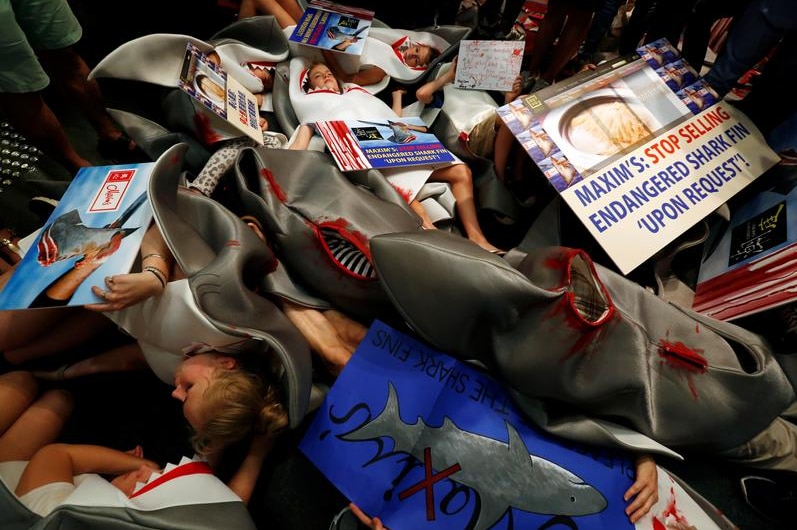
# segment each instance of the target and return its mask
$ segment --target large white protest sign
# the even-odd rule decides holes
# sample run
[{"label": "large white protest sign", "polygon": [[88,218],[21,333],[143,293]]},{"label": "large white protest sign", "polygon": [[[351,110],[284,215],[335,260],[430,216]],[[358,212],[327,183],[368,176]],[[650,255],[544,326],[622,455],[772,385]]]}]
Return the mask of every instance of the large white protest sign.
[{"label": "large white protest sign", "polygon": [[562,191],[562,196],[624,274],[629,272],[720,206],[778,161],[778,157],[767,145],[760,133],[747,117],[727,103],[719,103],[663,134],[584,180]]},{"label": "large white protest sign", "polygon": [[551,184],[556,189],[623,273],[628,273],[732,197],[779,160],[750,120],[728,103],[717,103],[712,92],[664,39],[639,48],[637,56],[622,57],[498,108],[500,116]]}]

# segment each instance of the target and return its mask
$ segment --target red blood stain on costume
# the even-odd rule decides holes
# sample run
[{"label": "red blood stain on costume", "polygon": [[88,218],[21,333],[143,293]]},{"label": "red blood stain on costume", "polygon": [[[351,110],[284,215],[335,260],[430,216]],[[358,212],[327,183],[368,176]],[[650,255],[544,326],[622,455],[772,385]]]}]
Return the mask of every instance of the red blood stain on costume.
[{"label": "red blood stain on costume", "polygon": [[223,139],[213,128],[210,122],[210,118],[202,112],[196,112],[194,115],[194,121],[197,131],[197,135],[205,145],[211,145]]},{"label": "red blood stain on costume", "polygon": [[410,201],[411,191],[394,185],[395,186],[393,186],[396,190],[402,197],[405,201],[405,202],[409,203]]},{"label": "red blood stain on costume", "polygon": [[695,350],[688,347],[681,342],[677,342],[673,343],[662,338],[659,343],[659,354],[666,363],[675,368],[686,371],[687,382],[691,393],[694,399],[698,399],[697,389],[692,379],[691,375],[695,373],[698,374],[706,373],[708,366],[708,362],[702,355],[702,350]]},{"label": "red blood stain on costume", "polygon": [[287,197],[284,191],[275,180],[272,172],[266,168],[262,168],[261,171],[261,175],[269,184],[269,188],[274,195],[280,202],[285,203],[287,199]]},{"label": "red blood stain on costume", "polygon": [[660,517],[666,521],[668,517],[672,517],[674,520],[673,522],[677,523],[685,528],[690,528],[692,527],[686,518],[677,507],[677,499],[674,488],[671,487],[670,492],[671,496],[667,506],[661,513],[660,516],[654,516],[652,519],[654,530],[667,530],[668,526],[658,518]]}]

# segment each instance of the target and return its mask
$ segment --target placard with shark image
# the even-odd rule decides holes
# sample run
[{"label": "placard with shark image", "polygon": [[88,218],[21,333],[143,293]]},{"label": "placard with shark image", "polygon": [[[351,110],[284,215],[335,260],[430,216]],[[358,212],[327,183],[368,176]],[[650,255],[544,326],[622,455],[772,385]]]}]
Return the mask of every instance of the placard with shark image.
[{"label": "placard with shark image", "polygon": [[129,272],[139,250],[143,237],[153,216],[147,197],[147,188],[155,163],[144,163],[82,168],[75,177],[42,229],[35,243],[19,263],[0,294],[0,309],[20,309],[66,305],[81,305],[103,302],[91,290],[92,285],[104,288],[104,277]]},{"label": "placard with shark image", "polygon": [[568,447],[528,425],[516,410],[505,390],[492,378],[378,322],[371,329],[329,393],[300,446],[303,451],[342,492],[369,514],[378,515],[391,530],[435,528],[480,530],[547,527],[613,529],[634,528],[624,513],[623,493],[630,487],[634,473],[633,460],[622,454],[581,447]]}]

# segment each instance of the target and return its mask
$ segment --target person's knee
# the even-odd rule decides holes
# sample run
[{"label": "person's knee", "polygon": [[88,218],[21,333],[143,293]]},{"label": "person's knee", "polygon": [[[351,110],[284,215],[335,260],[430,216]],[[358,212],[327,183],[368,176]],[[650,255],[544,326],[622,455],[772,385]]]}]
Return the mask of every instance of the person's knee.
[{"label": "person's knee", "polygon": [[453,185],[458,184],[472,184],[472,174],[470,168],[465,164],[457,164],[444,169],[445,171],[443,178],[438,179],[449,183]]},{"label": "person's knee", "polygon": [[63,389],[51,389],[44,393],[40,399],[39,404],[54,414],[57,418],[64,419],[68,418],[72,414],[74,407],[74,399],[71,393]]},{"label": "person's knee", "polygon": [[3,374],[0,378],[0,384],[11,388],[24,395],[31,401],[37,395],[39,386],[37,381],[29,371],[13,371]]}]

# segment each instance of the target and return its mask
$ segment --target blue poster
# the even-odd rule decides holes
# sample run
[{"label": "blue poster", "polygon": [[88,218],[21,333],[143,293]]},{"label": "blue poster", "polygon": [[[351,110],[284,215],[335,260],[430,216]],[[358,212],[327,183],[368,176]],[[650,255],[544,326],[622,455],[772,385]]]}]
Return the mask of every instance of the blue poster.
[{"label": "blue poster", "polygon": [[313,0],[308,6],[289,37],[290,41],[315,47],[356,55],[362,55],[368,33],[375,11],[360,8],[342,5],[324,0]]},{"label": "blue poster", "polygon": [[380,517],[391,530],[445,529],[496,530],[558,528],[620,530],[634,528],[624,513],[623,493],[631,486],[635,463],[623,454],[557,440],[537,430],[522,417],[501,385],[489,376],[377,321],[332,387],[299,447],[346,496],[370,515]]},{"label": "blue poster", "polygon": [[152,218],[152,212],[147,195],[148,184],[155,163],[83,167],[72,181],[31,248],[19,263],[0,294],[0,309],[19,309],[65,305],[81,305],[103,302],[91,290],[92,286],[105,286],[104,277],[129,272],[139,252],[141,242]]}]

